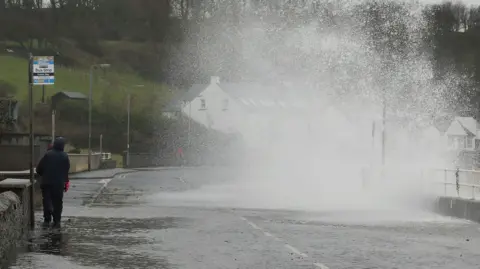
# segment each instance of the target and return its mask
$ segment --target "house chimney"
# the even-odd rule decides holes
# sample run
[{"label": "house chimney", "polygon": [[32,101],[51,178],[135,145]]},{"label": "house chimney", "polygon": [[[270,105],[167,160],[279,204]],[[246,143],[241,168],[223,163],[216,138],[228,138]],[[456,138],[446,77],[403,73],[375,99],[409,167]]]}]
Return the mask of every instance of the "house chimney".
[{"label": "house chimney", "polygon": [[210,84],[219,84],[220,82],[220,77],[216,76],[211,76],[211,80]]}]

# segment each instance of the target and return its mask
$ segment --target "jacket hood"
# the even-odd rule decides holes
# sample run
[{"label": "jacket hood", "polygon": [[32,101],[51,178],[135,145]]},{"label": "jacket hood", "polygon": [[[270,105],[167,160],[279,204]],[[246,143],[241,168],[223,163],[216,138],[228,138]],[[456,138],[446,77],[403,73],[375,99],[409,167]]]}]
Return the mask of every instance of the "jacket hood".
[{"label": "jacket hood", "polygon": [[64,151],[65,143],[65,139],[60,137],[58,138],[56,138],[53,144],[53,149],[60,151]]}]

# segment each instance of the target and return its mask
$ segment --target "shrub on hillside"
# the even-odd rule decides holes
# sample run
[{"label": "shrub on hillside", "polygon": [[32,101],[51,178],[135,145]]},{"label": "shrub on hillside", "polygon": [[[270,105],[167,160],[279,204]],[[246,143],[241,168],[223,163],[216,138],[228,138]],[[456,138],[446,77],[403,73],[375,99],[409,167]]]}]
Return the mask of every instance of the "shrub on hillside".
[{"label": "shrub on hillside", "polygon": [[0,80],[0,97],[8,97],[13,96],[16,94],[17,90],[17,88],[12,84],[2,80]]}]

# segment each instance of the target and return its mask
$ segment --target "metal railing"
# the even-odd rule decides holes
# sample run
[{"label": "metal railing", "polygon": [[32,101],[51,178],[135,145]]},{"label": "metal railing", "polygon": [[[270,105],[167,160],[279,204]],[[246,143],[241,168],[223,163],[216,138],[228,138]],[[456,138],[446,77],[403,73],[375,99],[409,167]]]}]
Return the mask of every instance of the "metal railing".
[{"label": "metal railing", "polygon": [[[441,193],[445,196],[451,196],[469,199],[480,199],[480,171],[475,170],[453,169],[434,169],[430,171],[434,173],[429,176],[433,176],[434,178],[433,182],[442,186]],[[438,179],[443,178],[443,181]]]}]

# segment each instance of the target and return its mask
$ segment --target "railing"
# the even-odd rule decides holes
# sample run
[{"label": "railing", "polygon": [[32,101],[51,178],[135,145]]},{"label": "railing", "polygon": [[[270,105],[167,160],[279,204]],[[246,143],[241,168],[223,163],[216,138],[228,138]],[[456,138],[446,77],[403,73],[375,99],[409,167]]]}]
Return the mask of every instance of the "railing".
[{"label": "railing", "polygon": [[[433,169],[435,170],[430,171],[434,173],[429,175],[434,177],[433,182],[441,186],[442,186],[442,190],[439,191],[445,196],[459,197],[469,199],[480,199],[480,171],[475,170],[453,169]],[[443,178],[443,180],[439,179]]]}]

